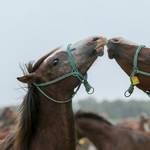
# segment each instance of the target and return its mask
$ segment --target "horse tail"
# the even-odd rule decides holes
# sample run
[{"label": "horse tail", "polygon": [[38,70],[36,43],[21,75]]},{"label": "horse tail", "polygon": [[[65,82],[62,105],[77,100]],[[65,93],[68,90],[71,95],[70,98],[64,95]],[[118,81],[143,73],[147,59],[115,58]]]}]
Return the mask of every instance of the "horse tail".
[{"label": "horse tail", "polygon": [[4,140],[0,141],[0,150],[13,150],[13,146],[15,141],[15,134],[13,133],[11,134],[9,134]]}]

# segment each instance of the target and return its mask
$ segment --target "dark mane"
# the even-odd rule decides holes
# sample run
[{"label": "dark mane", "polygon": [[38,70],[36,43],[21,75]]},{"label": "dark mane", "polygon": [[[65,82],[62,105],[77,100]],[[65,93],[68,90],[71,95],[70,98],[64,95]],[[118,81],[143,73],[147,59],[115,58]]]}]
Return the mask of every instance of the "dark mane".
[{"label": "dark mane", "polygon": [[91,112],[87,112],[79,111],[75,114],[75,118],[86,118],[96,120],[107,124],[112,126],[112,124],[105,119],[103,117]]},{"label": "dark mane", "polygon": [[[14,133],[9,136],[0,143],[0,150],[8,150],[8,149],[13,147],[14,149],[15,150],[27,150],[30,140],[33,135],[35,131],[35,128],[37,125],[38,114],[39,110],[40,102],[36,94],[35,89],[36,89],[34,85],[32,84],[28,84],[27,91],[26,95],[25,95],[22,103],[19,110]],[[35,64],[32,62],[30,62],[22,67],[21,68],[23,72],[24,75],[31,73],[37,70],[44,60],[50,55],[54,52],[58,50],[60,48],[57,48],[52,51],[38,60]]]}]

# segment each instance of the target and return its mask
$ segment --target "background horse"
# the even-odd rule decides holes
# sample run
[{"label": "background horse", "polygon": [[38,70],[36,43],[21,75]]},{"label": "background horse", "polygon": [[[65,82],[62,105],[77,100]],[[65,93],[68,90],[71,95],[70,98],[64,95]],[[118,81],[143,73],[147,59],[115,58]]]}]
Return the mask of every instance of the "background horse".
[{"label": "background horse", "polygon": [[[91,37],[80,41],[70,46],[69,45],[69,49],[65,48],[57,48],[41,58],[34,65],[30,61],[30,63],[26,65],[28,74],[23,68],[24,75],[23,77],[19,77],[18,80],[24,83],[28,83],[28,90],[21,105],[18,118],[17,119],[17,124],[14,133],[7,137],[0,145],[0,150],[51,150],[75,150],[76,146],[76,141],[75,124],[71,100],[74,94],[74,89],[79,85],[80,81],[77,76],[82,74],[84,76],[98,56],[103,56],[103,47],[106,43],[106,38],[97,36],[95,37]],[[63,76],[67,77],[60,81],[49,85],[49,81],[55,81],[53,80]],[[69,74],[76,72],[75,76],[72,75],[68,77],[64,75]],[[72,64],[72,63],[74,59],[75,71]],[[73,60],[68,58],[72,57]],[[85,80],[86,82],[85,78],[81,78]]]},{"label": "background horse", "polygon": [[14,126],[17,116],[15,109],[12,107],[6,107],[0,117],[0,130],[13,130],[14,128]]},{"label": "background horse", "polygon": [[14,130],[15,123],[17,116],[17,115],[14,108],[12,107],[6,107],[2,113],[0,117],[0,140],[2,140]]},{"label": "background horse", "polygon": [[133,118],[135,117],[130,117],[126,118],[122,121],[117,124],[119,126],[120,126],[133,129],[134,130],[140,131],[144,131],[149,132],[150,130],[150,118],[144,114],[140,114],[142,115],[139,117]]},{"label": "background horse", "polygon": [[[131,75],[133,72],[134,64],[133,66],[134,59],[137,49],[140,46],[137,44],[120,37],[116,37],[118,38],[113,38],[109,40],[107,45],[108,49],[108,55],[110,59],[112,59],[114,58],[121,68],[125,71],[128,76],[132,76]],[[150,48],[144,47],[143,47],[139,53],[137,59],[137,64],[138,70],[148,73],[150,73],[150,69],[148,69],[150,65]],[[141,90],[150,92],[150,76],[148,76],[141,74],[137,73],[139,74],[136,74],[136,78],[137,76],[140,83],[135,85]]]},{"label": "background horse", "polygon": [[[75,114],[75,118],[77,126],[78,126],[81,131],[77,130],[78,139],[85,137],[89,138],[92,143],[93,141],[93,143],[97,149],[98,150],[149,150],[150,148],[150,133],[148,132],[136,131],[129,129],[125,128],[121,128],[113,125],[102,117],[93,113],[88,112],[82,112],[80,111]],[[82,131],[82,135],[81,133]]]}]

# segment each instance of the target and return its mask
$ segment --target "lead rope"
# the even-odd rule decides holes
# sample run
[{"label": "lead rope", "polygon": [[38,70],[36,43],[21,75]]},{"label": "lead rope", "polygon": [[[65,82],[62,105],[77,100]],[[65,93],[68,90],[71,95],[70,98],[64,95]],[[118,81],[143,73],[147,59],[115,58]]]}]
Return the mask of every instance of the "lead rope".
[{"label": "lead rope", "polygon": [[[78,135],[77,134],[76,142],[79,146],[81,148],[84,150],[85,150],[83,147],[83,143],[82,145],[79,141],[81,140],[78,139]],[[82,137],[84,137],[84,134],[83,133],[77,124],[76,123],[76,127]]]},{"label": "lead rope", "polygon": [[[133,94],[134,86],[140,83],[138,79],[135,75],[138,74],[142,74],[148,76],[150,76],[150,74],[139,70],[137,66],[137,62],[138,54],[142,49],[144,46],[145,48],[145,45],[141,45],[137,48],[134,58],[133,67],[133,71],[130,77],[131,84],[130,85],[130,86],[126,92],[124,93],[125,97],[127,97],[131,96],[132,92]],[[145,93],[150,97],[150,93],[147,91],[142,91]],[[129,94],[130,95],[127,95],[127,91]]]},{"label": "lead rope", "polygon": [[[78,125],[76,123],[76,127],[82,137],[84,136],[84,135]],[[82,149],[83,145],[84,144],[80,144],[78,137],[78,134],[76,140],[76,141],[80,148],[81,147]]]},{"label": "lead rope", "polygon": [[[94,88],[90,86],[90,85],[87,80],[87,72],[85,76],[84,76],[80,73],[79,72],[76,68],[74,62],[71,52],[70,46],[72,45],[70,43],[67,47],[67,50],[71,64],[72,68],[73,68],[71,72],[72,73],[69,73],[63,76],[51,81],[44,83],[39,84],[33,83],[41,93],[49,99],[55,102],[60,103],[66,103],[72,100],[72,99],[75,95],[79,89],[82,83],[83,83],[88,94],[93,94],[92,93],[94,92]],[[80,80],[80,83],[77,88],[74,92],[72,96],[69,100],[63,101],[59,101],[54,99],[50,97],[42,91],[39,87],[44,86],[46,86],[57,82],[61,80],[70,76],[72,75],[76,77]],[[90,91],[92,88],[92,92],[90,93]]]}]

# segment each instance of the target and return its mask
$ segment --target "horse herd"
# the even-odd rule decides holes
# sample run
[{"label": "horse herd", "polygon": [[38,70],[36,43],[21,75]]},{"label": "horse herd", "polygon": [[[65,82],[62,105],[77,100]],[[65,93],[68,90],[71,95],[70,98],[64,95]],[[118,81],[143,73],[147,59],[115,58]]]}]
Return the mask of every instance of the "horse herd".
[{"label": "horse herd", "polygon": [[[150,86],[149,81],[150,83],[149,76],[150,71],[148,67],[150,64],[150,48],[144,47],[119,37],[120,38],[113,38],[108,40],[104,37],[100,36],[93,36],[82,40],[65,48],[60,46],[39,59],[36,63],[30,62],[23,67],[22,68],[24,75],[17,78],[19,81],[27,84],[27,92],[24,97],[16,118],[16,124],[14,129],[4,140],[0,141],[0,150],[75,150],[79,138],[86,137],[91,140],[98,150],[150,150],[150,133],[113,125],[102,117],[92,113],[80,112],[74,115],[72,108],[72,99],[83,82],[87,92],[92,89],[87,80],[87,72],[94,62],[99,56],[103,56],[104,52],[104,46],[107,45],[109,58],[115,60],[131,79],[131,86],[125,94],[128,97],[127,92],[131,95],[135,86],[144,91],[149,97]],[[76,91],[73,90],[78,87]]]}]

